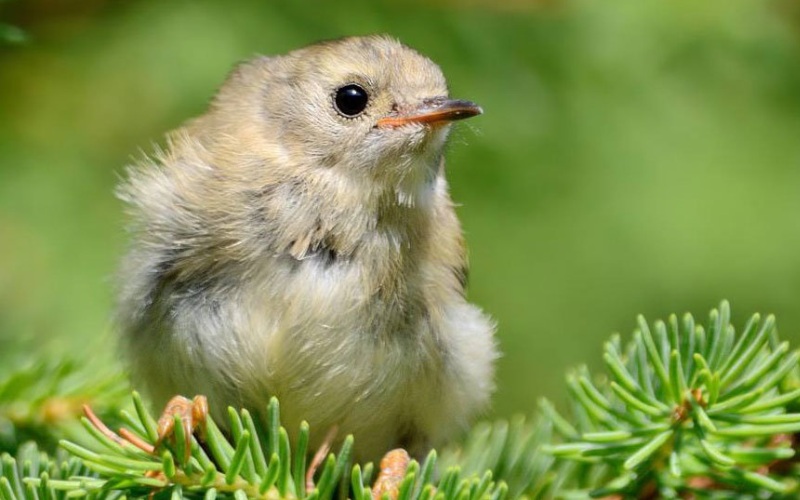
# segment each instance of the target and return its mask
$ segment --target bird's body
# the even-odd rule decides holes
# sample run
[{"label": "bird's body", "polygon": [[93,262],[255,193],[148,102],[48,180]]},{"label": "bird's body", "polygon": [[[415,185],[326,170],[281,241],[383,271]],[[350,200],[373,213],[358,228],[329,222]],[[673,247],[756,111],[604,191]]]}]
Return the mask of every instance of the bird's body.
[{"label": "bird's body", "polygon": [[[495,351],[490,320],[464,298],[465,248],[444,175],[442,152],[450,120],[455,119],[459,101],[446,101],[447,90],[439,69],[426,58],[386,37],[365,37],[326,42],[274,58],[261,58],[239,65],[215,98],[208,112],[170,135],[166,150],[133,169],[120,191],[132,211],[134,241],[122,264],[119,321],[134,377],[160,405],[175,394],[206,394],[213,410],[220,412],[228,405],[262,411],[270,395],[279,397],[285,426],[292,433],[303,418],[321,435],[336,424],[340,435],[355,433],[357,455],[373,459],[393,446],[406,446],[418,454],[461,429],[489,400]],[[431,125],[414,115],[433,108],[449,115]]]}]

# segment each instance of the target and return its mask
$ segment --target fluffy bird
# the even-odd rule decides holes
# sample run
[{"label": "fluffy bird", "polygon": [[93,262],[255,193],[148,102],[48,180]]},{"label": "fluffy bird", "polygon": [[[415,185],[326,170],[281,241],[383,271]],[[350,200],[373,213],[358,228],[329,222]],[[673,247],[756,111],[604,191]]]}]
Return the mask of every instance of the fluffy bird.
[{"label": "fluffy bird", "polygon": [[303,419],[320,432],[310,444],[319,445],[325,430],[337,426],[339,436],[354,434],[356,457],[373,458],[398,445],[419,456],[463,429],[472,417],[486,407],[493,388],[493,364],[496,357],[492,320],[465,299],[466,255],[460,226],[449,194],[442,157],[451,122],[481,114],[481,108],[469,101],[451,99],[441,69],[425,56],[384,35],[325,41],[276,57],[259,57],[237,65],[212,101],[207,112],[167,135],[166,148],[133,166],[118,192],[130,211],[132,242],[121,264],[118,321],[134,381],[149,393],[155,405],[164,405],[174,394],[206,395],[214,416],[221,419],[228,404],[262,414],[271,395],[280,398],[283,422],[291,435]]}]

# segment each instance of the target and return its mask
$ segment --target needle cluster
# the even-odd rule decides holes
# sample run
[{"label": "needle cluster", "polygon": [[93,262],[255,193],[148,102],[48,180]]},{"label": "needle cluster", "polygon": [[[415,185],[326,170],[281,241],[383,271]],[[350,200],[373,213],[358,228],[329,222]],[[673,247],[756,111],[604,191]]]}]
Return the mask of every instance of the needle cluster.
[{"label": "needle cluster", "polygon": [[710,313],[707,326],[698,325],[690,314],[649,324],[640,316],[632,340],[624,345],[617,334],[604,345],[605,374],[594,378],[584,366],[567,377],[571,406],[570,417],[562,417],[547,401],[542,404],[543,413],[550,418],[560,442],[542,447],[556,458],[563,474],[557,480],[592,497],[615,495],[622,497],[663,498],[702,495],[724,498],[754,498],[798,494],[798,469],[795,462],[796,436],[800,429],[800,413],[796,412],[800,394],[797,373],[798,351],[790,351],[788,342],[779,341],[773,316],[753,315],[739,334],[730,323],[730,307],[726,301]]}]

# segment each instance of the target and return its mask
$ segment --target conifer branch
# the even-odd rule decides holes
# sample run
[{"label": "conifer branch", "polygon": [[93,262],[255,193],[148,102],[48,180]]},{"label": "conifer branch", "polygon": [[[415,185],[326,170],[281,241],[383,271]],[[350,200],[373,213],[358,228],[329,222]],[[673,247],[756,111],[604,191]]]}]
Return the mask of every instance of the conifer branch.
[{"label": "conifer branch", "polygon": [[608,372],[606,377],[592,377],[584,366],[568,377],[573,419],[556,416],[560,421],[574,421],[575,425],[554,425],[563,441],[544,448],[560,461],[572,461],[590,469],[600,466],[599,482],[575,489],[594,496],[612,495],[646,497],[645,492],[658,497],[725,491],[762,496],[798,494],[797,470],[793,462],[795,454],[795,436],[800,430],[800,414],[789,407],[800,398],[796,376],[799,351],[789,351],[788,344],[778,340],[774,317],[753,316],[739,335],[730,323],[730,306],[724,302],[710,314],[707,328],[696,324],[691,314],[650,325],[640,316],[631,342],[623,349],[618,335],[606,343],[603,357]]},{"label": "conifer branch", "polygon": [[[99,426],[94,418],[83,418],[82,423],[92,439],[90,444],[82,445],[63,439],[61,446],[81,468],[80,476],[63,475],[55,483],[50,475],[36,475],[33,470],[21,470],[18,462],[13,465],[8,457],[9,471],[5,470],[0,485],[0,500],[76,497],[105,498],[111,496],[142,497],[155,494],[172,498],[200,498],[305,499],[322,500],[351,497],[361,500],[371,500],[372,464],[352,466],[349,455],[355,442],[351,436],[346,437],[337,454],[329,454],[319,470],[314,491],[305,491],[303,478],[307,467],[305,454],[292,449],[286,430],[279,423],[279,406],[276,398],[269,401],[267,427],[262,429],[246,410],[229,412],[231,436],[224,435],[211,417],[207,418],[203,445],[192,435],[188,456],[181,447],[184,442],[180,425],[175,425],[176,438],[162,448],[157,446],[154,419],[145,409],[138,395],[134,393],[135,415],[125,412],[122,417],[132,441]],[[448,468],[437,482],[433,478],[437,456],[433,451],[422,465],[412,460],[401,479],[397,499],[408,500],[433,499],[502,500],[507,494],[505,483],[493,481],[490,470],[479,475],[463,473],[459,467]],[[308,443],[308,426],[302,424],[298,443]],[[147,444],[150,448],[144,449],[134,442]],[[20,477],[24,486],[17,487]],[[293,451],[298,454],[293,461]]]},{"label": "conifer branch", "polygon": [[105,373],[89,375],[79,362],[72,360],[51,361],[47,360],[16,368],[0,374],[0,452],[15,454],[19,446],[30,440],[36,441],[43,450],[54,452],[58,441],[75,428],[84,404],[91,404],[103,418],[114,421],[118,408],[123,405],[129,391],[124,375],[120,372]]}]

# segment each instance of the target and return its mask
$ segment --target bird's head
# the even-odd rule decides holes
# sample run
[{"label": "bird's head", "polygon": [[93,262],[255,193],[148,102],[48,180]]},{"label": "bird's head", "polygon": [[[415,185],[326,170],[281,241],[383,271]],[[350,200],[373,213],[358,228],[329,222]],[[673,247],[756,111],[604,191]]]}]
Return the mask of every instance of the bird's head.
[{"label": "bird's head", "polygon": [[271,156],[300,168],[335,169],[397,189],[410,189],[435,176],[451,121],[476,116],[483,111],[473,102],[450,99],[445,79],[439,67],[429,59],[393,39],[381,36],[347,38],[315,44],[280,57],[256,59],[240,68],[221,91],[214,105],[228,116],[238,116],[228,112],[230,106],[246,106],[250,121],[257,125],[250,135],[262,134]]}]

